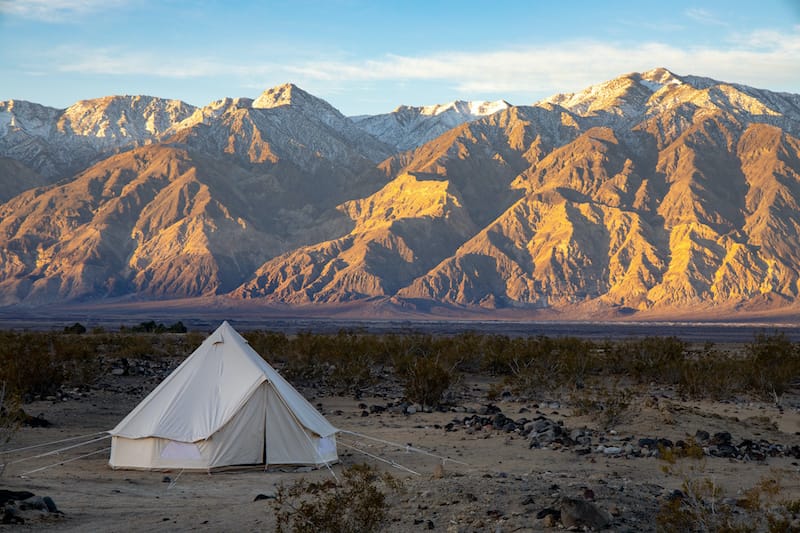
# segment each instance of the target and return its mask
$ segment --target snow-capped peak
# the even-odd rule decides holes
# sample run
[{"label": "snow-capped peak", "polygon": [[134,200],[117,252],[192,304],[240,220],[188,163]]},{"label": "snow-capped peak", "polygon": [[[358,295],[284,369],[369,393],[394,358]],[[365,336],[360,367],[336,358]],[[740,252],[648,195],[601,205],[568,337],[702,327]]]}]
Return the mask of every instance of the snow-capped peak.
[{"label": "snow-capped peak", "polygon": [[291,105],[306,104],[309,102],[319,100],[290,82],[266,90],[251,103],[253,108],[267,109]]},{"label": "snow-capped peak", "polygon": [[351,117],[357,126],[384,142],[393,146],[400,150],[406,150],[422,144],[461,124],[487,116],[511,107],[509,103],[503,100],[493,101],[469,101],[457,100],[450,103],[417,107],[413,106],[399,106],[392,113]]},{"label": "snow-capped peak", "polygon": [[510,107],[509,103],[503,100],[491,101],[471,101],[458,100],[443,104],[438,104],[418,107],[402,105],[395,109],[395,113],[406,112],[414,112],[420,115],[431,116],[436,116],[448,112],[452,112],[463,115],[468,115],[472,117],[486,116]]},{"label": "snow-capped peak", "polygon": [[683,80],[667,69],[659,67],[642,73],[639,76],[639,83],[653,92],[656,92],[666,85],[679,85],[683,84]]}]

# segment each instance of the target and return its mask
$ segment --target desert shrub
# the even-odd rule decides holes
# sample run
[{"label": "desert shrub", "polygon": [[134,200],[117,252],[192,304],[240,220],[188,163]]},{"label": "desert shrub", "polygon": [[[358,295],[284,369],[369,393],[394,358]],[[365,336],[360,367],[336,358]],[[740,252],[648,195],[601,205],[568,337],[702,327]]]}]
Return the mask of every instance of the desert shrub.
[{"label": "desert shrub", "polygon": [[608,360],[611,368],[617,371],[623,370],[635,380],[642,383],[652,382],[666,384],[676,384],[680,381],[681,370],[685,362],[686,344],[676,337],[647,337],[639,340],[615,343],[611,346]]},{"label": "desert shrub", "polygon": [[516,339],[509,344],[505,353],[501,356],[507,366],[506,384],[519,394],[533,394],[543,391],[552,391],[561,388],[571,389],[575,387],[582,387],[587,378],[603,371],[604,361],[598,354],[596,345],[590,341],[567,337],[554,339],[540,336],[534,338]]},{"label": "desert shrub", "polygon": [[357,393],[362,389],[374,383],[376,378],[373,372],[373,360],[368,354],[360,353],[354,353],[341,358],[332,366],[328,381],[339,393]]},{"label": "desert shrub", "polygon": [[275,512],[277,532],[312,533],[345,533],[360,532],[367,533],[381,531],[387,516],[388,506],[383,488],[397,489],[397,483],[390,475],[379,476],[375,470],[367,465],[354,465],[343,471],[343,483],[339,486],[331,480],[327,482],[313,483],[301,480],[289,487],[280,486],[273,505]]},{"label": "desert shrub", "polygon": [[754,341],[746,345],[743,366],[747,386],[756,394],[764,398],[778,399],[788,388],[793,380],[800,376],[800,354],[796,345],[790,341],[784,333],[767,334],[762,332],[756,335]]},{"label": "desert shrub", "polygon": [[570,395],[570,401],[575,415],[592,415],[605,429],[610,429],[620,424],[629,413],[636,392],[626,387],[619,387],[617,382],[609,387],[601,386],[573,390]]},{"label": "desert shrub", "polygon": [[754,531],[751,525],[739,518],[730,507],[721,505],[723,494],[722,488],[710,479],[705,478],[687,479],[683,481],[680,492],[674,494],[663,503],[656,517],[657,530],[670,533],[678,531],[706,532],[710,533],[725,532],[729,533]]},{"label": "desert shrub", "polygon": [[409,401],[430,406],[438,405],[451,382],[453,370],[444,368],[435,356],[424,356],[407,355],[396,358],[395,369],[403,384],[405,396]]},{"label": "desert shrub", "polygon": [[696,398],[711,398],[717,400],[727,398],[744,389],[744,383],[742,375],[741,362],[729,355],[716,350],[709,345],[695,359],[686,359],[681,366],[678,384],[679,393]]},{"label": "desert shrub", "polygon": [[71,334],[82,334],[86,332],[86,327],[81,324],[77,322],[72,325],[64,327],[64,333]]},{"label": "desert shrub", "polygon": [[[8,443],[19,426],[19,422],[13,414],[19,409],[18,401],[8,396],[5,382],[0,382],[0,445]],[[0,473],[2,473],[1,468]]]},{"label": "desert shrub", "polygon": [[0,380],[6,383],[10,392],[17,395],[32,394],[46,395],[53,394],[64,381],[66,374],[65,369],[55,350],[53,334],[47,334],[3,332],[0,336]]},{"label": "desert shrub", "polygon": [[[710,478],[704,475],[704,464],[697,468],[693,467],[687,472],[681,472],[682,481],[681,488],[663,502],[656,517],[657,530],[666,532],[681,531],[742,533],[759,531],[780,532],[793,531],[792,525],[800,509],[799,501],[781,499],[783,488],[780,472],[773,470],[771,475],[762,477],[757,484],[746,490],[731,504],[721,487]],[[667,466],[664,471],[670,474],[675,473],[672,466]]]}]

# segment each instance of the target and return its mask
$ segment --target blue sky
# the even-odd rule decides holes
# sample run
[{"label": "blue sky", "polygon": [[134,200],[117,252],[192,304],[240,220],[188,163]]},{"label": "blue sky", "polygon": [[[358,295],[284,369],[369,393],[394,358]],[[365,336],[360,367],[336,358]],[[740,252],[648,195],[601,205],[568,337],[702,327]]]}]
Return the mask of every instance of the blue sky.
[{"label": "blue sky", "polygon": [[264,1],[184,0],[0,0],[0,100],[23,99],[63,108],[78,100],[113,94],[145,94],[180,99],[199,106],[226,96],[256,96],[266,88],[290,81],[325,99],[347,115],[388,112],[400,104],[425,105],[460,99],[485,100],[505,99],[514,104],[528,104],[558,92],[571,92],[625,73],[663,66],[678,74],[694,74],[776,90],[800,93],[800,0],[659,1],[572,0],[568,2],[529,0],[503,2],[388,0]]}]

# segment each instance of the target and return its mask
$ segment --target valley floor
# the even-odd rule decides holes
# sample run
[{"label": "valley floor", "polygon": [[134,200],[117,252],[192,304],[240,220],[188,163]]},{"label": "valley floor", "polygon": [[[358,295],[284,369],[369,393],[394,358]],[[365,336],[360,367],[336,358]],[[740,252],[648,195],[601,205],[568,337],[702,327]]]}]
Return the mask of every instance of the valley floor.
[{"label": "valley floor", "polygon": [[[781,405],[746,400],[722,402],[684,400],[668,389],[647,391],[634,398],[611,431],[598,426],[597,417],[576,415],[566,398],[521,399],[508,396],[488,405],[489,379],[473,375],[465,381],[457,404],[447,412],[400,413],[392,393],[357,399],[304,392],[337,427],[403,445],[409,444],[466,464],[441,460],[346,433],[339,437],[341,463],[332,468],[340,476],[344,467],[365,461],[403,481],[401,490],[387,492],[390,504],[386,531],[542,531],[555,522],[545,516],[567,498],[588,501],[611,520],[608,528],[614,531],[651,531],[657,528],[656,515],[680,489],[689,503],[685,483],[712,484],[719,489],[699,512],[712,512],[711,519],[746,520],[749,525],[765,531],[772,508],[785,509],[788,501],[800,501],[800,459],[791,455],[791,447],[800,445],[800,398],[795,390],[781,399]],[[281,484],[290,485],[299,478],[320,481],[332,479],[327,469],[304,472],[246,470],[214,473],[114,471],[109,468],[107,451],[24,476],[20,474],[108,446],[108,440],[87,447],[8,465],[0,478],[0,488],[52,497],[64,515],[26,512],[24,525],[0,525],[0,531],[189,531],[272,531],[275,526],[274,499],[253,500],[260,494],[272,496]],[[158,382],[158,378],[108,375],[98,387],[66,395],[61,401],[38,401],[24,406],[28,414],[40,415],[54,424],[47,428],[20,428],[3,450],[110,430]],[[496,420],[498,410],[510,419],[547,420],[539,425],[560,424],[567,434],[589,436],[583,443],[548,441],[543,432],[531,448],[531,434],[523,437],[518,430],[495,429],[488,420]],[[647,439],[697,440],[707,450],[704,458],[656,458],[647,444]],[[728,453],[713,436],[728,432],[735,447],[748,439],[772,450],[774,456],[737,457],[738,451]],[[394,462],[418,473],[414,475],[361,455],[355,448]],[[7,463],[34,452],[2,456]]]}]

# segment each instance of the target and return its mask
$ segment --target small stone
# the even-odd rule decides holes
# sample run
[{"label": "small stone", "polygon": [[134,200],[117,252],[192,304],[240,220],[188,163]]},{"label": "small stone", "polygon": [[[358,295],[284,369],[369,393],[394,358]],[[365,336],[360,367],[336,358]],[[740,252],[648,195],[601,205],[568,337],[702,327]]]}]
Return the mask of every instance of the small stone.
[{"label": "small stone", "polygon": [[603,513],[592,503],[582,500],[564,497],[561,500],[560,510],[561,512],[561,521],[565,528],[585,526],[595,529],[601,529],[607,526],[610,522],[610,518]]},{"label": "small stone", "polygon": [[411,415],[415,414],[417,412],[417,408],[414,406],[408,406],[405,411],[407,413],[405,414]]},{"label": "small stone", "polygon": [[732,440],[732,435],[728,432],[719,432],[714,434],[714,435],[710,442],[715,445],[730,445]]},{"label": "small stone", "polygon": [[271,499],[275,499],[277,496],[273,493],[260,493],[255,497],[253,501],[257,501]]},{"label": "small stone", "polygon": [[163,476],[162,481],[162,483],[171,483],[172,480],[171,480],[170,476]]},{"label": "small stone", "polygon": [[435,479],[440,479],[444,478],[445,474],[444,472],[444,468],[442,464],[436,464],[433,470],[432,478]]}]

